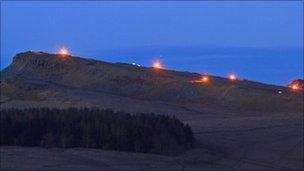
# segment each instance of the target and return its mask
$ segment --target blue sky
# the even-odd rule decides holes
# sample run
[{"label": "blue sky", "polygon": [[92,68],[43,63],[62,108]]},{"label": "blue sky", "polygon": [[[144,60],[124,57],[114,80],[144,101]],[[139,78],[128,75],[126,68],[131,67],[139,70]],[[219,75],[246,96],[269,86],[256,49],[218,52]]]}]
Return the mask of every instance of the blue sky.
[{"label": "blue sky", "polygon": [[[142,47],[225,47],[274,48],[303,48],[303,2],[273,1],[258,1],[244,2],[236,1],[224,2],[220,1],[214,2],[200,2],[196,1],[188,2],[169,1],[165,2],[154,1],[137,2],[133,1],[115,2],[102,1],[46,2],[39,1],[25,2],[16,1],[12,2],[1,2],[1,69],[9,64],[16,53],[29,50],[36,50],[56,53],[59,47],[64,46],[70,49],[73,54],[81,56],[94,57],[101,60],[116,62],[132,62],[138,59],[147,66],[153,57],[148,55],[135,57],[127,55],[123,58],[111,53],[102,54],[104,51],[126,49],[138,50]],[[245,70],[243,75],[254,80],[277,84],[284,84],[294,77],[303,77],[302,71],[303,65],[296,63],[301,63],[303,54],[301,50],[296,53],[292,52],[286,54],[286,60],[295,61],[285,68],[291,70],[280,78],[266,80],[262,77],[257,77]],[[171,60],[175,58],[172,54],[170,58],[160,51],[157,55],[162,55],[164,61],[173,62],[166,65],[174,69],[200,72],[199,68],[193,69],[193,64],[197,65],[204,62],[204,55],[194,56],[184,54],[187,58],[175,57],[179,60]],[[280,64],[274,57],[268,57],[270,73]],[[226,65],[217,70],[215,68],[211,69],[213,75],[223,75],[226,66],[228,71],[231,66]],[[215,56],[213,60],[222,60],[223,55],[226,61],[233,58],[222,53],[221,57]],[[245,65],[248,60],[244,60],[239,56],[238,60],[245,61],[239,65]],[[182,60],[195,61],[186,65]],[[272,58],[276,61],[275,67],[271,65]],[[208,67],[203,68],[201,72],[205,72]],[[284,58],[280,57],[283,66]],[[253,55],[251,62],[255,63]],[[236,65],[233,69],[238,70]],[[107,54],[114,56],[104,56]]]}]

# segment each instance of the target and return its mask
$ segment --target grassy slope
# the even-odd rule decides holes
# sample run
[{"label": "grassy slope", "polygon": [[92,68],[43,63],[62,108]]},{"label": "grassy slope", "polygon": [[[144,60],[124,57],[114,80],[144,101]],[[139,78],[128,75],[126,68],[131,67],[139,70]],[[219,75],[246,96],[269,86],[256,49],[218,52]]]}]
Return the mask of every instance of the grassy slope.
[{"label": "grassy slope", "polygon": [[[90,97],[88,92],[102,96],[115,96],[143,101],[156,102],[162,102],[185,107],[190,106],[194,106],[201,111],[205,109],[215,110],[220,109],[224,110],[245,111],[272,112],[299,112],[303,110],[303,93],[293,92],[283,87],[267,85],[243,80],[232,82],[226,79],[212,76],[209,84],[195,83],[189,82],[199,78],[199,74],[190,73],[165,70],[158,70],[151,68],[140,67],[124,64],[116,64],[108,63],[76,57],[72,57],[68,60],[60,60],[60,57],[55,55],[34,53],[22,53],[16,56],[13,63],[1,73],[3,77],[1,87],[5,101],[9,100],[38,101],[53,99],[60,101],[75,101],[76,104],[92,104],[95,97]],[[284,92],[281,94],[277,93],[280,89]],[[74,89],[75,92],[66,92]]]},{"label": "grassy slope", "polygon": [[[149,68],[140,68],[123,64],[113,64],[75,58],[69,61],[62,62],[57,60],[57,56],[46,54],[38,55],[32,54],[21,54],[19,62],[17,58],[10,67],[1,73],[10,77],[11,82],[6,79],[1,82],[1,107],[54,106],[58,107],[79,106],[93,106],[133,112],[142,111],[169,114],[173,114],[193,128],[197,141],[196,148],[181,155],[172,157],[166,157],[148,154],[121,153],[112,151],[105,151],[81,149],[60,150],[52,149],[5,147],[1,147],[1,167],[8,168],[69,169],[81,168],[85,170],[105,168],[105,170],[189,170],[229,170],[233,169],[274,170],[284,169],[289,170],[295,169],[299,170],[303,168],[303,94],[299,92],[293,92],[283,87],[267,85],[253,82],[243,81],[232,83],[223,78],[213,77],[209,85],[192,84],[188,81],[198,78],[197,74],[168,71],[156,71]],[[21,61],[33,55],[32,61]],[[278,94],[278,90],[283,90],[282,94]],[[41,58],[47,62],[39,62]]]}]

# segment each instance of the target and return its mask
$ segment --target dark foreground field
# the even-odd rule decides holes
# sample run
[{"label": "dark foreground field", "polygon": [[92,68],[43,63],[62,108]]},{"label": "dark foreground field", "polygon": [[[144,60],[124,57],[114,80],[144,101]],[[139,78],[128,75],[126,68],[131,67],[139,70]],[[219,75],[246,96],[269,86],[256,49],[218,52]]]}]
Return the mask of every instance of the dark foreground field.
[{"label": "dark foreground field", "polygon": [[232,116],[228,118],[207,118],[202,119],[198,115],[184,120],[194,127],[195,136],[197,140],[197,147],[180,155],[174,156],[167,156],[151,154],[121,152],[92,149],[78,148],[64,149],[54,148],[48,149],[37,147],[15,147],[9,146],[1,147],[1,170],[105,170],[207,170],[303,170],[303,124],[301,115],[282,115],[274,117],[273,116],[252,116],[244,117]]}]

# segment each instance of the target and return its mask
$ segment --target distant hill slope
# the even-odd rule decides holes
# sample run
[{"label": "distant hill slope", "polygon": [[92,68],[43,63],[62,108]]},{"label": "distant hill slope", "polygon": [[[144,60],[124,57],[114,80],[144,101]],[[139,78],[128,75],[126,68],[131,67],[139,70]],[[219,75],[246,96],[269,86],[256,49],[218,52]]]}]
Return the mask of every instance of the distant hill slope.
[{"label": "distant hill slope", "polygon": [[212,76],[207,84],[197,83],[190,82],[200,78],[199,74],[186,72],[182,72],[143,67],[133,65],[118,63],[111,63],[71,56],[67,58],[63,58],[59,55],[40,52],[24,52],[16,55],[11,65],[1,71],[1,107],[4,108],[14,107],[18,108],[43,106],[56,107],[81,107],[86,106],[90,107],[111,108],[115,110],[120,110],[128,112],[153,112],[170,114],[175,112],[180,113],[190,112],[191,113],[206,113],[232,111],[273,112],[302,112],[303,108],[303,92],[294,92],[285,87],[276,86],[243,80],[238,80],[233,82],[224,78],[216,77]]}]

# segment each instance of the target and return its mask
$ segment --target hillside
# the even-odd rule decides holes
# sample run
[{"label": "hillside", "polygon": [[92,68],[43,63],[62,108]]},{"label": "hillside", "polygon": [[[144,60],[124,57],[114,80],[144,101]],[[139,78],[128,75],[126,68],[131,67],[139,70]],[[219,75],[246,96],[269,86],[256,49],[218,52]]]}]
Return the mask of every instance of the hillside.
[{"label": "hillside", "polygon": [[[212,76],[210,80],[207,84],[190,82],[200,78],[200,74],[143,67],[119,63],[110,63],[77,57],[71,56],[65,59],[55,54],[49,54],[41,52],[24,52],[16,55],[12,64],[1,72],[1,107],[12,107],[47,106],[65,107],[72,106],[94,106],[104,108],[112,108],[115,110],[126,110],[132,112],[151,112],[170,113],[171,108],[180,108],[184,110],[196,113],[206,111],[212,111],[220,109],[222,111],[250,111],[254,112],[258,111],[273,112],[298,112],[303,110],[302,106],[301,93],[293,92],[287,88],[283,87],[267,85],[260,83],[242,80],[235,81],[233,82],[224,78],[216,77]],[[134,109],[129,109],[131,104]],[[279,90],[284,93],[278,94]]]},{"label": "hillside", "polygon": [[196,142],[193,149],[176,156],[164,156],[148,154],[111,151],[81,148],[63,149],[52,149],[16,147],[1,147],[1,169],[6,170],[80,170],[133,170],[191,170],[195,171],[210,170],[302,170],[303,163],[303,91],[295,91],[288,88],[244,80],[238,80],[232,81],[225,78],[211,76],[208,83],[192,82],[201,78],[200,74],[143,67],[120,63],[110,63],[72,56],[64,57],[54,54],[49,54],[41,52],[24,52],[16,55],[11,65],[1,71],[1,108],[55,107],[59,108],[74,107],[88,107],[109,108],[118,111],[133,113],[139,112],[174,115],[192,128]]}]

